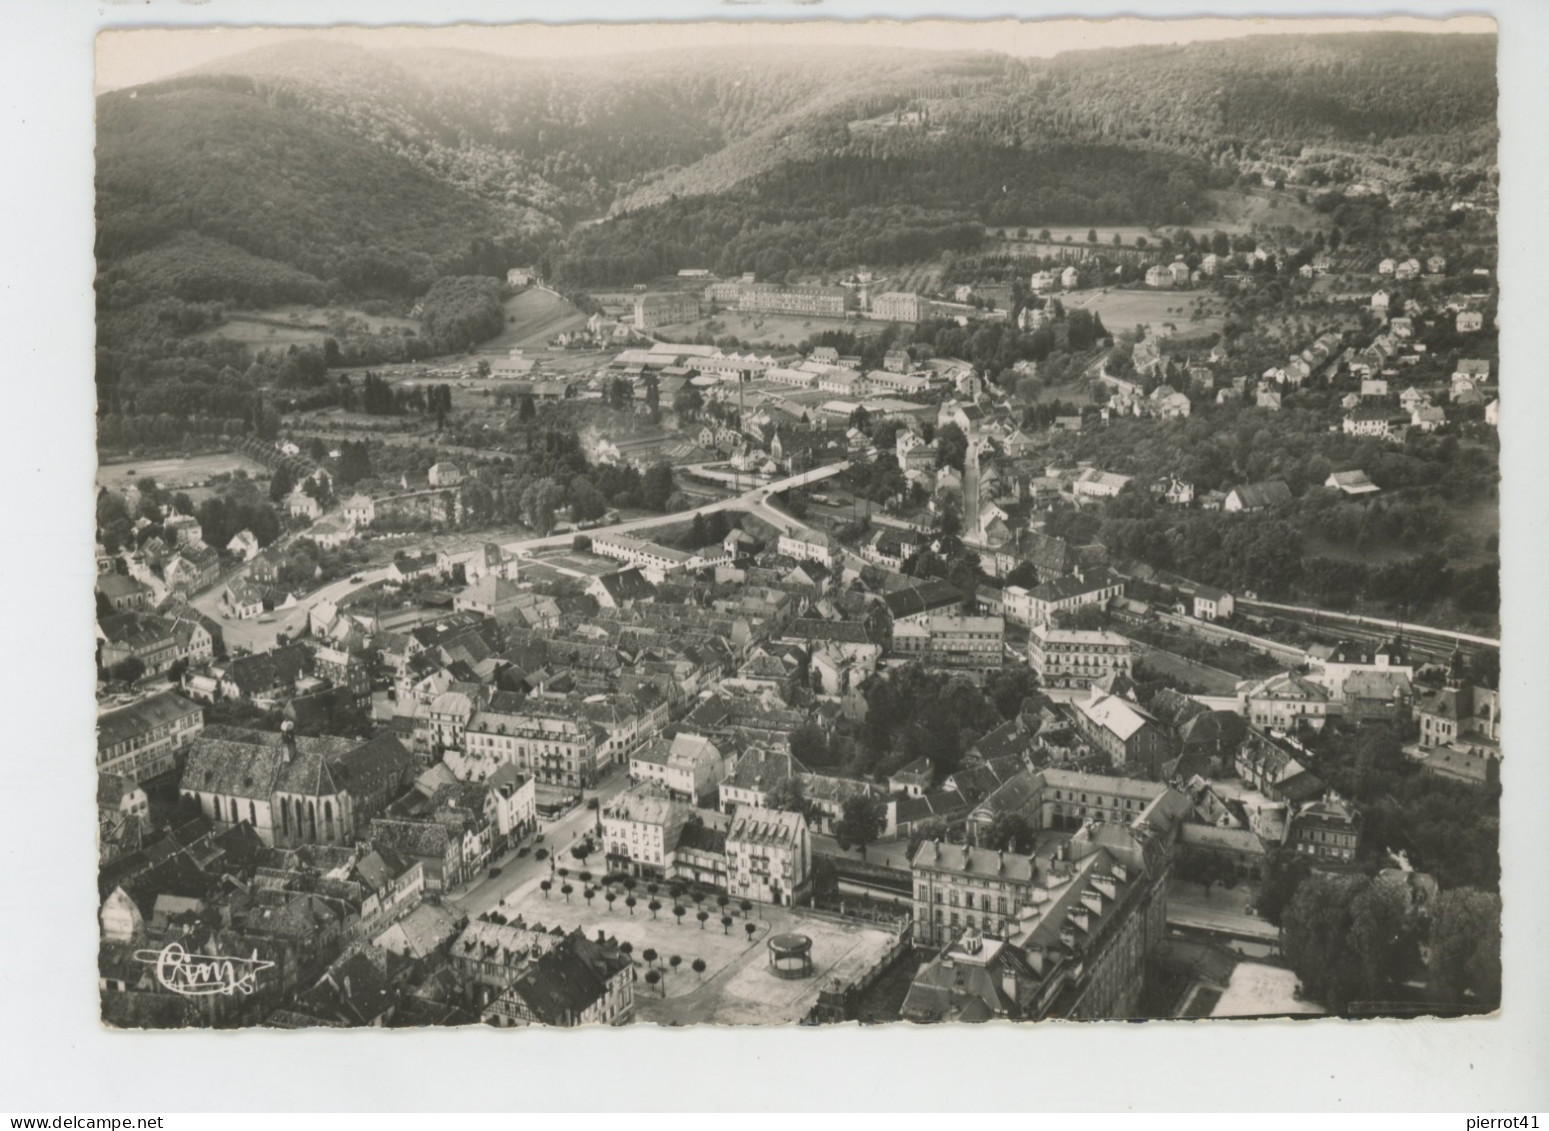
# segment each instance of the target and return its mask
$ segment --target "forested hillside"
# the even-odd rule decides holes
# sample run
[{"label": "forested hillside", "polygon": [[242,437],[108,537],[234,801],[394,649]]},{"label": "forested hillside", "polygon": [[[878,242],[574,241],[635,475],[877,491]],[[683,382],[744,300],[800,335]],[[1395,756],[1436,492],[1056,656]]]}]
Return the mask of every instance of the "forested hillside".
[{"label": "forested hillside", "polygon": [[[289,266],[352,294],[413,294],[424,290],[469,239],[501,234],[506,222],[494,209],[278,93],[265,92],[244,78],[198,77],[108,94],[98,100],[97,198],[99,263],[106,272],[122,259],[191,232]],[[219,284],[208,293],[185,297],[208,299],[236,297]]]},{"label": "forested hillside", "polygon": [[[783,158],[814,152],[796,143],[796,135],[837,106],[910,85],[920,75],[954,67],[957,56],[895,51],[856,55],[836,49],[679,52],[560,59],[518,59],[461,50],[417,50],[376,53],[348,45],[297,42],[262,49],[211,64],[205,72],[245,76],[471,193],[563,221],[598,215],[643,184],[750,139],[760,151],[771,143],[788,145]],[[725,188],[747,174],[742,172],[725,181]]]},{"label": "forested hillside", "polygon": [[[859,260],[893,262],[960,243],[954,224],[1187,223],[1207,217],[1206,189],[1303,147],[1402,170],[1407,154],[1464,161],[1494,152],[1494,37],[1376,35],[1254,38],[1181,47],[1074,53],[1048,60],[897,50],[860,52],[783,48],[534,61],[454,51],[371,52],[359,47],[296,41],[225,59],[200,73],[99,99],[99,254],[105,269],[191,231],[312,277],[270,276],[263,286],[310,298],[318,281],[335,294],[417,296],[441,273],[498,273],[507,262],[556,250],[581,280],[614,263],[698,262],[769,271],[768,260],[823,266],[813,247],[855,246]],[[212,245],[200,244],[201,272],[172,272],[178,297],[247,301]],[[648,214],[641,224],[609,225],[564,244],[560,224],[609,211]],[[144,263],[109,282],[159,287],[166,272]],[[904,227],[906,233],[866,252],[867,224]],[[848,214],[860,223],[837,233],[823,223]],[[700,211],[677,209],[688,196],[713,200]],[[770,241],[767,225],[801,229]]]},{"label": "forested hillside", "polygon": [[1387,164],[1420,154],[1430,161],[1493,163],[1496,140],[1495,36],[1362,35],[1358,36],[1262,37],[1187,45],[1069,53],[1049,60],[960,55],[928,72],[899,70],[857,99],[833,100],[830,113],[799,136],[820,139],[816,145],[731,146],[622,200],[615,208],[627,210],[679,196],[720,192],[790,160],[810,159],[821,152],[870,157],[912,149],[927,152],[939,141],[1012,149],[1055,142],[1158,148],[1217,163],[1301,153],[1304,146]]},{"label": "forested hillside", "polygon": [[723,275],[752,270],[766,277],[791,270],[832,271],[854,264],[889,265],[914,262],[948,251],[973,251],[983,240],[982,224],[1190,223],[1205,208],[1205,190],[1222,177],[1203,163],[1162,152],[1103,146],[998,148],[949,141],[929,153],[917,151],[871,157],[850,155],[786,164],[725,194],[669,201],[578,232],[553,260],[559,278],[578,286],[641,278],[686,267],[707,267]]},{"label": "forested hillside", "polygon": [[1010,63],[994,98],[936,113],[942,124],[1001,139],[1056,136],[1148,141],[1203,157],[1225,152],[1242,157],[1261,147],[1272,153],[1281,145],[1369,146],[1400,156],[1422,141],[1428,155],[1448,160],[1493,159],[1495,143],[1495,36],[1361,35],[1357,36],[1259,37],[1174,47],[1150,47],[1063,55],[1054,59]]},{"label": "forested hillside", "polygon": [[[1178,47],[1076,53],[1039,61],[982,53],[772,47],[543,60],[443,51],[384,52],[298,40],[220,61],[194,74],[100,96],[97,107],[98,392],[103,416],[120,416],[121,435],[176,436],[183,423],[215,435],[266,422],[260,387],[308,384],[324,361],[305,352],[258,352],[204,335],[233,306],[356,304],[404,316],[444,277],[502,277],[509,266],[530,265],[563,286],[628,285],[688,267],[766,277],[912,264],[981,248],[987,226],[1209,224],[1219,191],[1240,181],[1277,181],[1283,164],[1298,184],[1339,189],[1360,178],[1381,190],[1342,206],[1370,216],[1334,216],[1350,237],[1376,234],[1389,192],[1443,192],[1494,173],[1495,37],[1366,35],[1256,38]],[[336,342],[336,356],[366,363],[432,356],[498,331],[494,289],[465,281],[441,288],[419,333]]]}]

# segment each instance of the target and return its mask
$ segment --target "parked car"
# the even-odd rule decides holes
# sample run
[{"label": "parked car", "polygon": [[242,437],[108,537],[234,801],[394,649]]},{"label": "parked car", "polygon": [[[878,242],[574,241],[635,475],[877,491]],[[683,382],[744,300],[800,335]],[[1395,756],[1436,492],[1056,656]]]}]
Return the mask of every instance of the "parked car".
[{"label": "parked car", "polygon": [[529,856],[532,850],[531,846],[523,845],[518,851],[517,856],[520,858]]},{"label": "parked car", "polygon": [[364,576],[358,574],[351,577],[349,580],[351,584],[360,584],[364,582]]},{"label": "parked car", "polygon": [[493,866],[488,870],[488,875],[490,879],[498,878],[502,872],[502,868],[498,866]]}]

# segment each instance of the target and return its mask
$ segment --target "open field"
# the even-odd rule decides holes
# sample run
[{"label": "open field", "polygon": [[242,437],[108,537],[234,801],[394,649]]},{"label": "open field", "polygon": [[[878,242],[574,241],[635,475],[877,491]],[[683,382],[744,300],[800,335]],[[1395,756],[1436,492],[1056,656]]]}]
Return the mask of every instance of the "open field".
[{"label": "open field", "polygon": [[560,553],[537,558],[525,559],[520,567],[523,581],[541,581],[553,583],[563,581],[583,581],[617,571],[619,563],[611,560],[587,554]]},{"label": "open field", "polygon": [[[1146,238],[1149,244],[1155,242],[1158,234],[1152,229],[1141,226],[1098,226],[1096,245],[1103,247],[1112,246],[1113,235],[1119,234],[1123,246],[1133,248],[1137,238]],[[1062,244],[1068,241],[1073,244],[1087,244],[1090,226],[1048,226],[1051,243]],[[992,238],[997,238],[1012,242],[1041,246],[1045,246],[1043,241],[1038,238],[1044,227],[1040,225],[1027,228],[1028,237],[1024,241],[1018,236],[1019,228],[990,228],[987,234]],[[1035,250],[1030,250],[1028,254],[1040,254]]]},{"label": "open field", "polygon": [[[940,289],[944,266],[938,259],[905,268],[901,268],[896,276],[889,277],[882,282],[880,290],[894,290],[927,294],[934,293]],[[877,293],[880,289],[873,286],[873,293]]]},{"label": "open field", "polygon": [[1221,669],[1201,664],[1169,652],[1143,646],[1137,658],[1152,672],[1199,686],[1204,694],[1217,695],[1229,695],[1234,693],[1240,678]]},{"label": "open field", "polygon": [[[1197,235],[1220,230],[1233,234],[1249,232],[1256,225],[1263,227],[1291,226],[1300,230],[1328,230],[1333,226],[1330,215],[1298,202],[1293,194],[1264,189],[1224,189],[1207,192],[1216,214],[1189,226]],[[1309,190],[1310,195],[1319,190]]]},{"label": "open field", "polygon": [[121,462],[99,465],[97,473],[97,484],[119,492],[146,476],[153,478],[166,490],[175,491],[201,486],[214,475],[241,470],[255,478],[268,476],[268,470],[254,460],[234,453],[220,453],[185,458]]},{"label": "open field", "polygon": [[[1180,333],[1191,335],[1219,332],[1224,325],[1224,308],[1206,292],[1104,288],[1099,290],[1079,291],[1059,296],[1067,308],[1082,308],[1097,312],[1107,329],[1115,334],[1131,329],[1138,324],[1172,322]],[[1206,298],[1209,314],[1196,320],[1192,314],[1195,303],[1201,297]]]},{"label": "open field", "polygon": [[793,346],[826,330],[845,330],[862,335],[881,332],[884,323],[871,323],[841,318],[789,316],[721,309],[714,314],[691,323],[660,327],[662,335],[671,339],[689,339],[704,331],[717,338],[729,335],[746,342],[784,346]]},{"label": "open field", "polygon": [[225,323],[194,335],[203,338],[217,337],[241,342],[254,349],[295,344],[319,343],[332,333],[350,332],[375,334],[384,329],[418,331],[418,321],[408,318],[367,314],[358,310],[346,308],[324,308],[290,304],[259,310],[228,310]]},{"label": "open field", "polygon": [[259,313],[262,317],[316,324],[326,324],[347,323],[371,333],[377,333],[385,329],[398,331],[407,330],[419,331],[418,319],[400,316],[369,314],[357,309],[336,307],[319,308],[296,304],[273,307]]},{"label": "open field", "polygon": [[[239,313],[229,313],[225,322],[218,326],[198,333],[195,338],[220,338],[239,342],[251,349],[261,349],[267,347],[284,347],[294,344],[319,344],[327,335],[327,330],[306,325],[282,327],[246,319]],[[274,317],[266,313],[260,317]]]},{"label": "open field", "polygon": [[551,292],[533,287],[520,292],[505,303],[506,324],[501,334],[479,346],[481,353],[504,354],[514,347],[531,350],[545,346],[550,338],[559,333],[584,327],[588,317],[565,299]]}]

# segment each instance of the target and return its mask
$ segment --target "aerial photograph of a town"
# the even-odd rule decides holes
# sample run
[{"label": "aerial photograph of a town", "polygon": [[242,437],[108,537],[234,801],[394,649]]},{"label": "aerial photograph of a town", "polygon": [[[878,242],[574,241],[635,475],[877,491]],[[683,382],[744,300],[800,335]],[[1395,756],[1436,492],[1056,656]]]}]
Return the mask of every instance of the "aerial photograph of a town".
[{"label": "aerial photograph of a town", "polygon": [[742,36],[708,24],[549,51],[542,28],[104,32],[95,104],[97,973],[101,1023],[111,1029],[799,1025],[1494,1015],[1502,1000],[1497,34],[1475,19],[1422,30],[1240,31],[1199,41],[1041,50],[1035,22],[956,35]]}]

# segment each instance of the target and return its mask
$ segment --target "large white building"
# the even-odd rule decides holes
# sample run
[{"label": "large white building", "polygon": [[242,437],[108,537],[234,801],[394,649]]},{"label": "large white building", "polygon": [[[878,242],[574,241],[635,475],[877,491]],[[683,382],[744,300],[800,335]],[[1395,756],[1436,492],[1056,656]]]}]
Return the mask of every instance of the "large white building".
[{"label": "large white building", "polygon": [[742,806],[737,809],[726,837],[729,891],[732,896],[778,905],[789,905],[805,891],[811,870],[812,856],[811,838],[806,821],[801,814],[752,806]]},{"label": "large white building", "polygon": [[461,735],[458,752],[444,755],[458,777],[480,781],[505,764],[513,765],[545,783],[580,789],[592,786],[609,762],[609,733],[588,718],[580,706],[567,701],[531,697],[509,710],[485,709],[473,713]]},{"label": "large white building", "polygon": [[1030,590],[1017,586],[1008,586],[1003,592],[1004,614],[1009,621],[1027,626],[1049,624],[1057,613],[1070,612],[1090,604],[1102,604],[1124,593],[1124,582],[1104,566],[1053,579]]},{"label": "large white building", "polygon": [[1117,496],[1124,487],[1131,481],[1131,477],[1109,472],[1105,472],[1092,468],[1084,469],[1073,483],[1072,490],[1075,495],[1093,498],[1109,498]]},{"label": "large white building", "polygon": [[200,706],[171,691],[147,697],[137,703],[99,714],[97,722],[98,742],[97,770],[118,775],[136,784],[171,769],[203,730],[204,714]]},{"label": "large white building", "polygon": [[1064,629],[1041,624],[1032,627],[1029,637],[1029,664],[1038,675],[1043,686],[1053,688],[1083,688],[1112,674],[1130,675],[1133,666],[1134,646],[1126,637],[1110,631]]},{"label": "large white building", "polygon": [[629,765],[630,780],[639,783],[654,783],[663,787],[671,798],[693,804],[713,803],[717,797],[719,786],[725,775],[725,763],[719,748],[709,739],[701,735],[680,733],[669,742],[662,738],[646,744],[631,755]]},{"label": "large white building", "polygon": [[682,829],[694,812],[693,806],[670,798],[656,785],[642,783],[622,793],[601,809],[604,850],[610,867],[630,869],[638,873],[666,876],[671,869]]},{"label": "large white building", "polygon": [[841,287],[808,286],[753,283],[742,286],[737,293],[737,306],[739,310],[779,314],[811,316],[844,317],[848,293]]},{"label": "large white building", "polygon": [[789,533],[782,533],[778,540],[777,549],[779,554],[802,561],[815,561],[829,568],[837,561],[838,553],[830,536],[824,532],[808,528],[798,528]]},{"label": "large white building", "polygon": [[1271,729],[1292,731],[1300,721],[1315,729],[1321,729],[1331,712],[1337,712],[1337,706],[1326,688],[1292,672],[1284,672],[1258,682],[1246,681],[1238,689],[1240,713],[1255,727],[1266,730]]},{"label": "large white building", "polygon": [[1335,699],[1343,698],[1345,681],[1352,675],[1363,672],[1391,673],[1412,679],[1415,671],[1406,651],[1398,641],[1387,642],[1373,649],[1354,642],[1345,641],[1331,647],[1316,646],[1308,652],[1307,680],[1322,687]]},{"label": "large white building", "polygon": [[699,300],[692,294],[672,292],[639,295],[634,299],[633,308],[634,327],[639,330],[646,330],[665,325],[689,322],[698,318],[700,311]]},{"label": "large white building", "polygon": [[659,584],[667,574],[689,570],[694,555],[688,552],[622,535],[598,536],[593,537],[591,551],[597,555],[615,559],[639,567],[648,580]]},{"label": "large white building", "polygon": [[871,301],[871,311],[874,318],[881,320],[914,323],[920,321],[929,303],[917,294],[905,292],[886,292],[873,297]]}]

